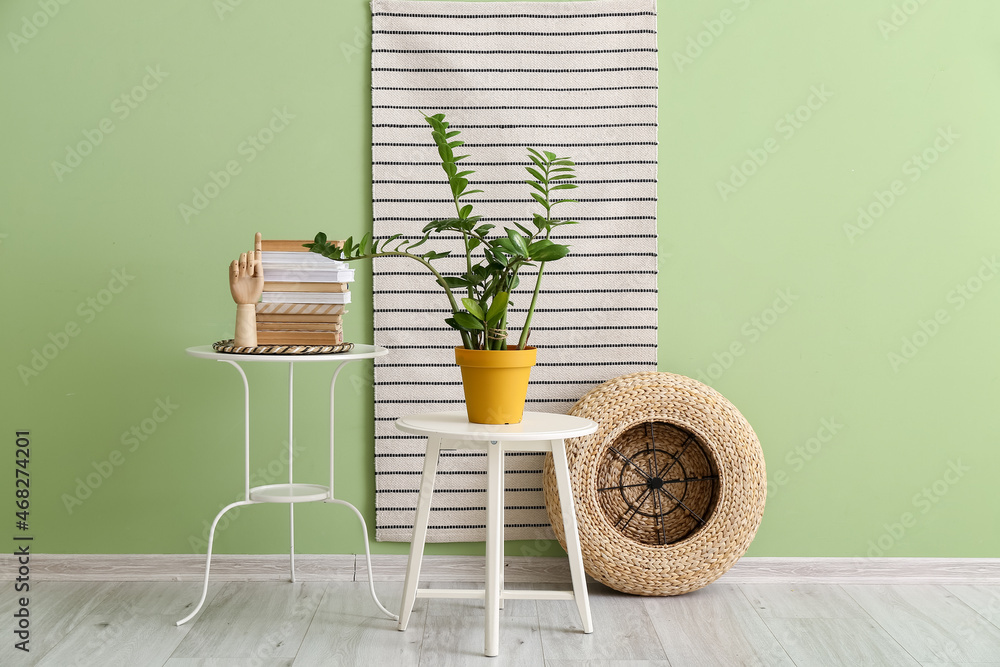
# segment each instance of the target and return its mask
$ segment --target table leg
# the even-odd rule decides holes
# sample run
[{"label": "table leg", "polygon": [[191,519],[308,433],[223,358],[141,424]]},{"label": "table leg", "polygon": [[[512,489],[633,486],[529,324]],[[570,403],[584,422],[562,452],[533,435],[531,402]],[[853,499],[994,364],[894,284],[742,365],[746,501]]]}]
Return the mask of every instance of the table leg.
[{"label": "table leg", "polygon": [[424,462],[424,466],[417,501],[415,518],[399,616],[398,628],[401,632],[406,629],[415,599],[419,580],[420,569],[433,494],[435,476],[439,453],[442,441],[440,437],[429,437]]},{"label": "table leg", "polygon": [[360,523],[362,538],[365,549],[366,566],[368,578],[370,595],[377,606],[381,611],[394,620],[398,620],[398,616],[389,611],[382,605],[377,596],[375,590],[367,528],[367,524],[361,512],[352,504],[346,501],[331,498],[325,502],[330,503],[344,505],[348,507],[354,512]]},{"label": "table leg", "polygon": [[199,612],[203,605],[207,596],[211,561],[213,551],[214,537],[215,530],[220,519],[224,515],[230,510],[237,507],[246,505],[255,504],[253,501],[246,500],[232,503],[223,508],[217,515],[211,525],[207,550],[206,570],[201,598],[193,611],[186,617],[176,622],[175,626],[180,626],[188,621],[192,618]]},{"label": "table leg", "polygon": [[491,441],[488,446],[487,465],[487,509],[486,572],[485,599],[485,636],[484,651],[486,656],[497,656],[499,651],[499,611],[501,584],[500,579],[501,575],[503,542],[503,448],[499,441]]},{"label": "table leg", "polygon": [[[294,397],[293,393],[294,381],[294,362],[289,362],[288,391],[288,480],[290,488],[293,484],[293,442],[294,436],[293,421],[293,407]],[[294,540],[294,503],[289,503],[290,521],[290,544],[289,551],[290,559],[289,563],[290,571],[290,581],[295,583]]]},{"label": "table leg", "polygon": [[566,550],[568,555],[575,599],[583,626],[584,633],[593,633],[593,625],[578,533],[573,496],[564,441],[560,440],[552,440],[551,445],[566,542]]}]

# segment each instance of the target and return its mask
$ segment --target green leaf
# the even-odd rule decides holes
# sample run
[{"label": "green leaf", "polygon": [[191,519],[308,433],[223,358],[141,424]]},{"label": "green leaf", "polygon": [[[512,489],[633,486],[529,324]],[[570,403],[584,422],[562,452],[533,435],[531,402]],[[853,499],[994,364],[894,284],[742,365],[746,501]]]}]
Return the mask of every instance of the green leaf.
[{"label": "green leaf", "polygon": [[552,162],[553,165],[568,166],[574,166],[575,164],[574,162],[568,159],[561,159]]},{"label": "green leaf", "polygon": [[320,232],[315,235],[314,242],[324,247],[327,243],[327,236],[324,232]]},{"label": "green leaf", "polygon": [[434,251],[428,251],[421,256],[429,261],[442,258],[449,256],[451,253],[451,251],[440,252]]},{"label": "green leaf", "polygon": [[532,197],[543,206],[549,206],[548,202],[539,194],[535,192],[528,192]]},{"label": "green leaf", "polygon": [[533,217],[533,221],[536,226],[540,229],[545,229],[549,224],[548,220],[543,216],[534,212]]},{"label": "green leaf", "polygon": [[475,229],[477,234],[484,236],[489,233],[489,231],[493,229],[496,225],[488,224],[484,224]]},{"label": "green leaf", "polygon": [[464,155],[460,156],[454,156],[452,160],[452,161],[457,162],[469,157],[471,157],[468,155]]},{"label": "green leaf", "polygon": [[471,284],[465,279],[460,277],[448,276],[444,276],[443,279],[446,285],[450,288],[456,288],[467,287]]},{"label": "green leaf", "polygon": [[459,135],[461,132],[457,130],[447,132],[445,136],[448,138]]},{"label": "green leaf", "polygon": [[454,148],[465,144],[465,142],[463,141],[455,141],[451,142],[446,143],[450,148]]},{"label": "green leaf", "polygon": [[540,159],[544,159],[543,157],[539,152],[532,148],[528,147],[526,147],[527,152],[528,151],[535,156],[536,156]]},{"label": "green leaf", "polygon": [[519,254],[517,246],[507,237],[495,239],[493,248],[499,248],[507,253],[511,255],[517,255]]},{"label": "green leaf", "polygon": [[570,172],[574,172],[575,170],[571,167],[561,167],[557,168],[549,169],[549,173]]},{"label": "green leaf", "polygon": [[461,208],[460,213],[460,218],[468,218],[469,214],[473,211],[473,204],[467,204]]},{"label": "green leaf", "polygon": [[554,176],[549,180],[555,180],[572,179],[577,177],[576,175],[572,174],[562,174]]},{"label": "green leaf", "polygon": [[477,189],[478,190],[472,190],[464,191],[462,194],[463,196],[476,193],[481,193],[485,191],[481,190]]},{"label": "green leaf", "polygon": [[545,163],[541,160],[530,154],[529,157],[533,163],[541,169],[543,170],[547,169]]},{"label": "green leaf", "polygon": [[514,230],[506,229],[508,237],[513,243],[517,249],[517,253],[525,257],[528,257],[528,246],[525,238]]},{"label": "green leaf", "polygon": [[484,326],[482,322],[469,313],[463,312],[457,312],[452,315],[454,319],[460,328],[467,330],[484,330]]},{"label": "green leaf", "polygon": [[486,317],[481,306],[476,300],[469,298],[462,298],[462,302],[468,312],[478,319],[485,321]]},{"label": "green leaf", "polygon": [[576,184],[568,183],[564,183],[566,184],[562,184],[554,186],[549,189],[553,190],[570,189],[574,189],[578,187]]},{"label": "green leaf", "polygon": [[449,185],[453,196],[457,198],[461,193],[463,188],[467,185],[467,181],[464,179],[460,179],[456,178],[450,180]]},{"label": "green leaf", "polygon": [[495,296],[486,314],[485,319],[488,323],[493,323],[499,320],[506,311],[509,299],[509,292],[498,292]]},{"label": "green leaf", "polygon": [[548,151],[543,151],[545,155],[548,159],[550,161],[558,160],[558,158],[556,154]]},{"label": "green leaf", "polygon": [[554,202],[553,201],[553,205],[557,204],[566,203],[579,203],[578,200],[568,199],[561,199],[563,200],[558,200]]},{"label": "green leaf", "polygon": [[439,145],[438,150],[439,154],[443,161],[448,162],[456,162],[457,160],[454,156],[452,150],[449,146],[445,145]]},{"label": "green leaf", "polygon": [[525,167],[526,171],[527,171],[536,179],[541,182],[545,182],[546,180],[542,174],[536,170],[530,167]]},{"label": "green leaf", "polygon": [[462,331],[463,329],[459,325],[455,318],[447,318],[443,321],[449,326],[455,329]]},{"label": "green leaf", "polygon": [[532,244],[529,249],[532,260],[540,262],[554,261],[562,258],[569,254],[570,249],[567,245],[556,244],[547,240],[543,240]]},{"label": "green leaf", "polygon": [[533,232],[532,232],[524,226],[519,223],[515,222],[513,224],[523,233],[529,238],[533,236]]},{"label": "green leaf", "polygon": [[526,180],[525,182],[543,194],[546,194],[546,190],[543,186],[538,183],[534,181]]},{"label": "green leaf", "polygon": [[370,233],[366,233],[363,237],[359,245],[359,254],[363,255],[367,254],[368,247],[370,240]]},{"label": "green leaf", "polygon": [[349,236],[344,243],[343,251],[346,256],[350,256],[353,255],[352,247],[353,245],[353,236]]},{"label": "green leaf", "polygon": [[421,245],[427,241],[429,237],[429,233],[425,233],[423,237],[419,240],[417,242],[413,243],[407,248],[407,252],[412,252],[413,249]]},{"label": "green leaf", "polygon": [[443,170],[448,174],[449,179],[456,175],[457,168],[454,162],[443,162],[442,165]]},{"label": "green leaf", "polygon": [[466,170],[468,171],[463,171],[453,175],[459,177],[464,177],[474,173],[477,173],[473,170]]}]

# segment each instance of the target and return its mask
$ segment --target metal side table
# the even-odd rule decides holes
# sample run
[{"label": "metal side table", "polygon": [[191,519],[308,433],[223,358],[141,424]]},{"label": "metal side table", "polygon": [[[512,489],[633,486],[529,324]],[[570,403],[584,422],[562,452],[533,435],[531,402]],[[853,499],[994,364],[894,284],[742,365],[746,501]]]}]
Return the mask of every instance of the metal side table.
[{"label": "metal side table", "polygon": [[[387,610],[378,599],[375,591],[366,523],[360,511],[351,503],[334,498],[334,425],[335,419],[334,396],[337,377],[345,365],[352,361],[371,359],[388,354],[387,348],[370,345],[355,345],[351,351],[337,354],[302,355],[259,355],[218,353],[210,346],[189,347],[186,352],[193,357],[224,362],[236,368],[242,378],[244,390],[244,415],[245,447],[244,470],[244,499],[227,505],[217,515],[211,525],[208,544],[205,578],[200,602],[190,614],[175,624],[179,626],[193,618],[201,610],[207,595],[215,529],[221,517],[233,508],[264,503],[285,503],[289,505],[290,527],[290,581],[295,582],[294,543],[294,507],[297,502],[322,502],[344,505],[353,510],[361,525],[361,533],[365,551],[371,597],[380,610],[395,621],[398,617]],[[241,365],[243,363],[283,363],[288,365],[288,484],[273,484],[250,487],[250,400],[248,380]],[[337,362],[330,386],[330,456],[329,485],[293,482],[293,445],[294,365],[299,364]]]}]

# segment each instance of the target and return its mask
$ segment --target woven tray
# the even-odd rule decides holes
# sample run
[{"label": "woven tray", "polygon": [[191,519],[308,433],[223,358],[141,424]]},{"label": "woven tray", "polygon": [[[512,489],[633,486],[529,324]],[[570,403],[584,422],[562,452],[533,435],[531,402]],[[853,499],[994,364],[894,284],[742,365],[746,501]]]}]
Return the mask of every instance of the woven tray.
[{"label": "woven tray", "polygon": [[[623,376],[605,383],[587,393],[569,413],[598,421],[599,428],[593,435],[565,440],[585,571],[603,584],[622,592],[651,596],[683,594],[705,586],[724,574],[746,551],[760,524],[766,497],[765,463],[758,439],[743,415],[716,390],[692,379],[669,373],[646,372]],[[558,540],[565,548],[565,539],[551,453],[544,466],[543,485],[549,517]]]},{"label": "woven tray", "polygon": [[269,345],[249,347],[245,346],[236,346],[233,339],[218,341],[213,346],[214,350],[221,353],[261,355],[303,355],[332,354],[348,352],[355,347],[353,343],[348,342],[337,345]]}]

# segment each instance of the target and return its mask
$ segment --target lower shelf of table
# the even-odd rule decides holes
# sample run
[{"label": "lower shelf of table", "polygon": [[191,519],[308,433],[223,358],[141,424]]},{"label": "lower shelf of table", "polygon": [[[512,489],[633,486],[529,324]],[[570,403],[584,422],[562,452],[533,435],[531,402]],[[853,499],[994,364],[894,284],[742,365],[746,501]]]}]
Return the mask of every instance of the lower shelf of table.
[{"label": "lower shelf of table", "polygon": [[291,503],[325,501],[331,497],[329,487],[320,485],[295,483],[296,484],[274,484],[255,487],[250,490],[250,499],[255,502],[274,503]]},{"label": "lower shelf of table", "polygon": [[[500,598],[506,600],[575,600],[575,595],[573,591],[563,590],[505,590],[501,592]],[[440,589],[418,588],[416,592],[416,598],[476,599],[485,600],[485,591],[481,589]]]}]

